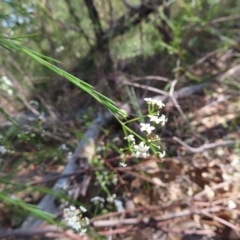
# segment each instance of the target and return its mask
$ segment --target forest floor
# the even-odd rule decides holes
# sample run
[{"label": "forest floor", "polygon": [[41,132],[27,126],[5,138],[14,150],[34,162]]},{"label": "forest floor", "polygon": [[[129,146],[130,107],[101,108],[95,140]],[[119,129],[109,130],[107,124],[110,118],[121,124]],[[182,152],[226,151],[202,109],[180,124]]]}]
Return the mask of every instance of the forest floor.
[{"label": "forest floor", "polygon": [[[85,194],[76,198],[89,210],[84,215],[90,219],[90,228],[94,233],[90,234],[92,239],[101,239],[100,235],[113,239],[139,240],[190,239],[240,239],[240,231],[239,211],[240,203],[240,190],[239,186],[240,176],[239,147],[240,130],[239,121],[240,104],[239,91],[240,65],[226,67],[224,73],[215,71],[216,77],[209,85],[198,92],[180,99],[167,99],[165,113],[168,117],[168,123],[159,133],[163,146],[167,153],[167,157],[162,161],[153,156],[138,161],[133,157],[127,158],[127,167],[119,167],[119,162],[122,156],[118,153],[124,145],[124,135],[118,125],[112,121],[105,127],[96,140],[95,159],[91,166],[86,171],[90,172],[91,180],[86,184]],[[15,174],[11,179],[17,183],[27,183],[33,186],[51,187],[55,181],[50,179],[62,172],[70,155],[76,145],[77,135],[73,136],[80,126],[82,132],[91,125],[91,119],[95,111],[93,107],[80,114],[82,119],[77,118],[76,114],[56,112],[50,114],[59,116],[68,115],[68,119],[52,124],[50,120],[45,121],[50,126],[42,124],[46,136],[39,135],[39,143],[31,144],[25,139],[15,145],[15,151],[5,168],[5,172],[13,173],[11,168],[20,154],[28,159],[20,160],[15,165]],[[28,203],[37,204],[45,193],[25,188],[13,193],[13,198],[19,198]],[[17,228],[21,222],[17,214],[13,213],[1,218],[1,225],[6,227]],[[195,70],[200,75],[204,64],[215,63],[219,65],[221,61],[215,61],[221,56],[215,56],[204,60]],[[50,142],[54,151],[47,157],[43,151],[37,152],[38,144],[48,146]],[[32,161],[35,154],[39,154],[43,160],[38,162]],[[70,239],[81,239],[72,232]],[[91,200],[96,197],[101,200],[96,204]],[[61,235],[58,239],[66,239],[66,232]],[[8,122],[2,120],[2,126],[6,126]],[[31,127],[28,121],[24,128]],[[57,142],[63,142],[57,149]],[[6,213],[2,207],[1,212]],[[68,109],[65,105],[62,109]]]}]

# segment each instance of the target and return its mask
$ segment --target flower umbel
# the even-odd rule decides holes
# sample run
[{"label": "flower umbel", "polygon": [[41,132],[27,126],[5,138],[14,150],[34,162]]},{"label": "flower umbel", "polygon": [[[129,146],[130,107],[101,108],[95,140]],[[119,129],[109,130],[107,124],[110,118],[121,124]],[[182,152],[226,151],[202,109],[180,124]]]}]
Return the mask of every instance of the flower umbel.
[{"label": "flower umbel", "polygon": [[153,130],[156,128],[152,126],[148,123],[146,124],[144,123],[139,124],[141,125],[141,131],[146,131],[149,135],[152,131]]},{"label": "flower umbel", "polygon": [[[65,224],[69,227],[70,227],[76,231],[80,233],[80,235],[84,234],[87,230],[86,226],[87,226],[89,221],[88,220],[87,218],[82,218],[81,211],[75,208],[75,206],[70,206],[69,208],[65,208],[63,214],[64,220],[63,220]],[[85,211],[86,209],[82,207],[80,209]]]},{"label": "flower umbel", "polygon": [[145,101],[149,104],[151,104],[153,100],[152,98],[144,98]]},{"label": "flower umbel", "polygon": [[144,142],[140,142],[140,143],[139,145],[135,145],[134,148],[134,149],[136,152],[135,154],[138,159],[139,156],[143,156],[141,157],[146,158],[148,154],[148,151],[150,147],[144,144]]},{"label": "flower umbel", "polygon": [[160,100],[149,98],[144,98],[144,99],[147,103],[148,104],[154,106],[155,105],[159,108],[161,108],[165,106],[165,104],[162,104],[164,103]]}]

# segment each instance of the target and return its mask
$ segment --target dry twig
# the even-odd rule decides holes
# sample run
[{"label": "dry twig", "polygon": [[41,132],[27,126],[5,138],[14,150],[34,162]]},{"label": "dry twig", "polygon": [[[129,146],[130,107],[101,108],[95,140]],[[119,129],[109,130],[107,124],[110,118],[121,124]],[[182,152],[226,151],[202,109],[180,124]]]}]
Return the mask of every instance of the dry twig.
[{"label": "dry twig", "polygon": [[174,140],[180,144],[187,150],[190,152],[194,153],[198,153],[214,148],[221,146],[231,145],[236,143],[236,141],[230,140],[225,141],[217,143],[206,143],[201,146],[197,148],[195,148],[191,147],[178,138],[177,137],[173,137],[173,141]]}]

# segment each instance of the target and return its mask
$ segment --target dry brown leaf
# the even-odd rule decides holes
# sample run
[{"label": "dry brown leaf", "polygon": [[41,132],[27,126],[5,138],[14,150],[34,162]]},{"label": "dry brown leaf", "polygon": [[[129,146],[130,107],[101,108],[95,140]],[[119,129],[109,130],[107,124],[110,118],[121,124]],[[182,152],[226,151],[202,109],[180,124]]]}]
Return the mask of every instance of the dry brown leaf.
[{"label": "dry brown leaf", "polygon": [[152,180],[156,185],[165,187],[166,185],[166,184],[162,182],[159,178],[155,177],[153,177]]},{"label": "dry brown leaf", "polygon": [[133,198],[133,202],[136,204],[140,204],[144,206],[147,205],[148,205],[149,200],[147,196],[145,195],[147,194],[138,193],[140,194],[138,194]]},{"label": "dry brown leaf", "polygon": [[151,159],[153,160],[147,161],[138,165],[139,170],[141,170],[145,172],[145,173],[152,174],[159,172],[159,170],[160,170],[158,165],[156,161],[157,160]]},{"label": "dry brown leaf", "polygon": [[131,183],[131,188],[136,188],[136,189],[140,188],[142,184],[142,180],[139,178],[135,178]]}]

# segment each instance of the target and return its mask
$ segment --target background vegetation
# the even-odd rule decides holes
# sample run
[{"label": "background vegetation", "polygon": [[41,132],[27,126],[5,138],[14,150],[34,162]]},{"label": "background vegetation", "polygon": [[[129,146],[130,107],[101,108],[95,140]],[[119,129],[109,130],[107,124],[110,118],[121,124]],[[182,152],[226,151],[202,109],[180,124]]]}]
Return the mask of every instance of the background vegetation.
[{"label": "background vegetation", "polygon": [[[27,239],[43,239],[47,238],[70,239],[196,239],[240,239],[239,210],[240,202],[239,177],[239,71],[239,36],[240,2],[235,0],[131,0],[60,0],[56,1],[38,0],[1,0],[0,9],[0,187],[0,238]],[[121,125],[106,109],[117,114],[116,106],[127,111],[130,119],[145,113],[147,108],[142,99],[156,95],[166,103],[165,113],[168,117],[168,123],[157,132],[168,157],[162,163],[154,156],[144,159],[137,159],[133,156],[127,158],[127,168],[118,167],[123,156],[122,149],[127,147]],[[80,237],[75,231],[68,231],[62,226],[63,210],[70,205],[83,206],[88,210],[80,218],[89,218],[88,234]],[[49,209],[37,206],[44,197],[49,199]],[[59,186],[59,179],[68,180],[68,186]],[[139,133],[138,125],[131,123],[131,128]],[[64,173],[66,166],[71,166],[72,170]],[[96,196],[100,197],[97,203],[92,200]],[[70,162],[77,164],[77,169],[72,166]],[[115,102],[110,102],[105,96]],[[178,91],[186,87],[185,91]]]}]

